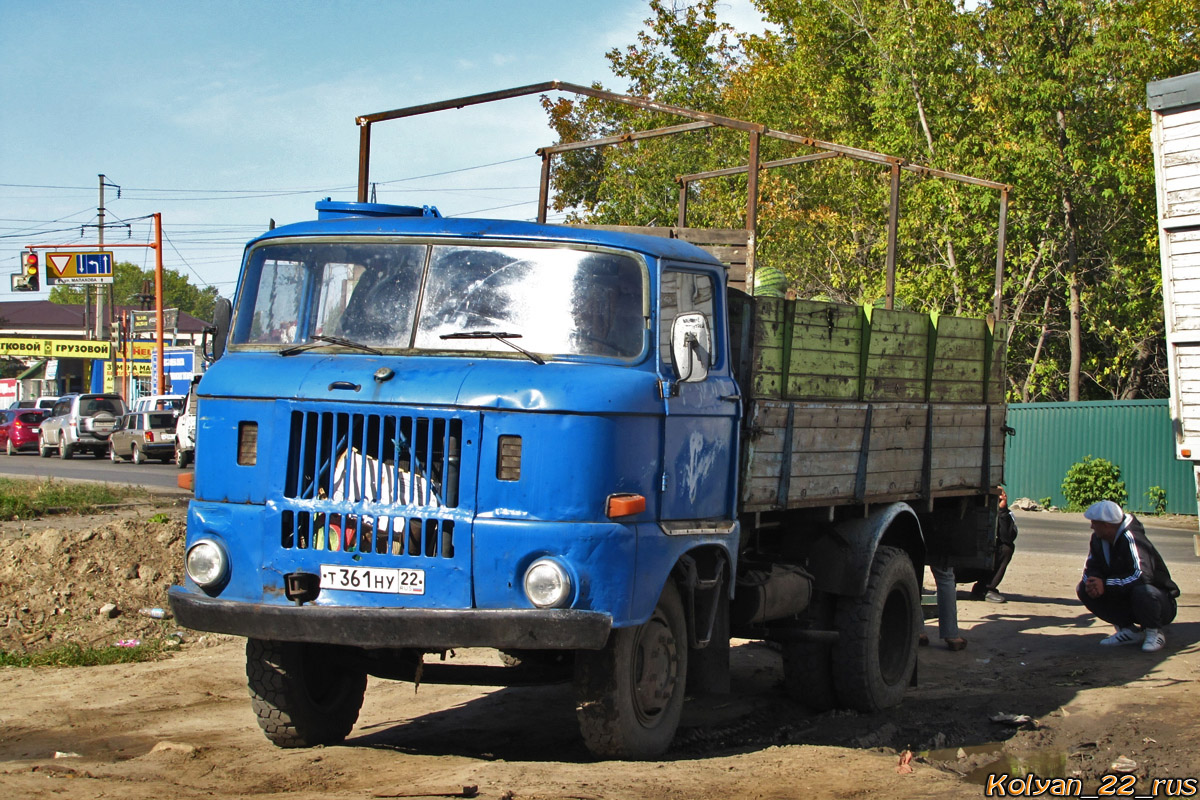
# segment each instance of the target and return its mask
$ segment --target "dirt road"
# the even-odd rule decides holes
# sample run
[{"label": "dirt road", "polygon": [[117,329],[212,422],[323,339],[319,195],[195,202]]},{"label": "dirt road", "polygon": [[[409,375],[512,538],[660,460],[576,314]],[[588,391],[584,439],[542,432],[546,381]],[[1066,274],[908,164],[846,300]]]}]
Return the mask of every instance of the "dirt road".
[{"label": "dirt road", "polygon": [[[960,621],[970,647],[954,654],[935,645],[920,651],[919,684],[900,707],[882,714],[810,713],[784,698],[778,653],[754,642],[734,647],[734,696],[689,702],[681,734],[666,761],[643,763],[596,762],[577,739],[569,684],[505,688],[402,684],[371,680],[360,721],[344,746],[279,751],[258,732],[245,688],[242,640],[190,634],[181,651],[155,663],[72,669],[0,670],[0,786],[8,797],[122,798],[371,798],[469,796],[468,786],[485,798],[867,798],[982,797],[987,774],[1077,777],[1084,793],[1094,793],[1115,761],[1131,759],[1138,792],[1153,792],[1153,780],[1200,777],[1200,559],[1169,565],[1184,594],[1164,652],[1144,655],[1137,647],[1103,651],[1095,643],[1110,630],[1087,617],[1072,597],[1085,541],[1081,532],[1080,553],[1016,555],[1005,586],[1010,601],[1002,605],[973,602],[960,592]],[[0,526],[0,586],[6,635],[20,625],[26,638],[39,611],[62,636],[109,637],[170,631],[170,623],[147,620],[125,609],[102,619],[92,609],[109,592],[124,592],[121,604],[151,603],[171,577],[167,561],[177,547],[178,510],[168,524],[109,520],[91,529],[75,524],[14,533]],[[59,555],[73,560],[53,586],[12,585],[25,570],[2,570],[34,554],[49,562]],[[497,664],[491,650],[456,652],[455,662]],[[923,751],[905,774],[896,769],[903,750]],[[1030,716],[1026,723],[991,721],[998,714]],[[121,555],[113,565],[103,561],[101,546]],[[139,537],[150,544],[135,553],[123,549]],[[48,606],[35,599],[58,594]]]}]

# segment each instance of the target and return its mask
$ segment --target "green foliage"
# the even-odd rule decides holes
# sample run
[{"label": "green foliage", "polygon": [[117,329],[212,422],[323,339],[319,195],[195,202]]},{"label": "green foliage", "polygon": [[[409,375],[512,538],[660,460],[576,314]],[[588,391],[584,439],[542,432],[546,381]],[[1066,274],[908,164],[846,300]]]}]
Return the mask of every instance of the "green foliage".
[{"label": "green foliage", "polygon": [[1156,485],[1150,487],[1145,494],[1150,510],[1153,515],[1161,515],[1165,513],[1167,504],[1167,498],[1165,489]]},{"label": "green foliage", "polygon": [[170,517],[164,513],[160,512],[150,516],[148,522],[155,524],[164,524],[170,521]]},{"label": "green foliage", "polygon": [[[163,269],[163,298],[164,308],[177,308],[201,320],[211,320],[216,299],[220,292],[214,287],[199,288],[191,284],[182,273],[169,269]],[[153,293],[154,269],[144,270],[129,262],[118,262],[114,268],[113,298],[116,305],[141,307],[142,302],[139,297],[147,280]],[[84,302],[84,288],[59,285],[52,289],[48,298],[51,302],[65,304],[78,304]]]},{"label": "green foliage", "polygon": [[165,653],[177,648],[177,643],[172,640],[153,640],[130,647],[109,646],[97,647],[85,647],[77,643],[69,643],[33,653],[12,653],[0,650],[0,667],[73,667],[106,665],[124,663],[134,663],[157,660],[163,657]]},{"label": "green foliage", "polygon": [[[608,55],[630,94],[756,122],[777,129],[896,156],[933,167],[1011,184],[1004,287],[1012,397],[1023,401],[1160,397],[1167,393],[1153,179],[1145,82],[1200,69],[1200,37],[1195,36],[1194,4],[1179,0],[1050,0],[1034,4],[1013,0],[964,5],[953,0],[931,0],[918,6],[881,0],[755,0],[770,27],[760,35],[740,35],[715,21],[716,0],[649,0],[650,17],[635,43]],[[839,158],[760,172],[758,263],[781,269],[798,296],[871,303],[882,295],[887,238],[888,170],[882,165]],[[990,311],[999,206],[995,191],[903,173],[898,258],[898,306],[977,316]],[[553,161],[554,206],[573,219],[604,224],[675,225],[678,196],[675,176],[748,163],[747,136],[712,129],[569,154]],[[679,123],[680,119],[590,100],[543,101],[561,141],[574,141]],[[688,225],[741,228],[745,223],[745,175],[736,175],[690,184]],[[812,153],[811,149],[763,137],[760,155],[763,161]],[[1078,325],[1072,326],[1072,298],[1079,304]]]},{"label": "green foliage", "polygon": [[95,483],[63,483],[48,479],[42,481],[0,478],[0,519],[30,519],[50,513],[84,514],[92,512],[99,506],[115,504],[127,500],[133,493],[133,488]]},{"label": "green foliage", "polygon": [[1092,504],[1102,500],[1110,500],[1124,506],[1127,500],[1127,491],[1124,481],[1120,480],[1120,467],[1107,460],[1089,455],[1069,468],[1062,484],[1062,491],[1067,501],[1067,511],[1082,511]]},{"label": "green foliage", "polygon": [[1049,508],[1052,504],[1052,498],[1048,496],[1041,499],[1037,503],[1044,508]]}]

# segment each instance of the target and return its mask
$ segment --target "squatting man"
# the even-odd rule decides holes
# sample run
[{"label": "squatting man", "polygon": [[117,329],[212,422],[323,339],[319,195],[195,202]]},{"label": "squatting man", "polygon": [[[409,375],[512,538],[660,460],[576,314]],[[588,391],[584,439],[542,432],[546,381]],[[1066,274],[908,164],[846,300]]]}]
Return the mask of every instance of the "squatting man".
[{"label": "squatting man", "polygon": [[1082,580],[1077,587],[1078,599],[1097,617],[1114,625],[1117,631],[1100,641],[1103,646],[1140,644],[1144,652],[1157,652],[1165,646],[1164,627],[1176,617],[1177,609],[1176,598],[1180,593],[1159,553],[1147,537],[1143,526],[1135,516],[1124,512],[1120,505],[1110,500],[1103,500],[1090,505],[1083,514],[1091,523],[1092,535]]}]

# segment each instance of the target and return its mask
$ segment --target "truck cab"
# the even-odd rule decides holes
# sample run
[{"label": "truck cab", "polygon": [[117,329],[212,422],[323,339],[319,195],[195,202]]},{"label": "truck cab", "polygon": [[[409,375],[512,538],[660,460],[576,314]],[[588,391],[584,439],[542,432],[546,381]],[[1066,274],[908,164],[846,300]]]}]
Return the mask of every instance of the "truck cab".
[{"label": "truck cab", "polygon": [[[731,368],[724,265],[697,247],[669,238],[503,221],[441,218],[434,209],[322,201],[316,221],[276,228],[248,244],[223,354],[205,373],[197,435],[204,451],[188,519],[186,584],[171,589],[171,606],[184,626],[247,636],[251,690],[267,737],[284,747],[335,741],[347,735],[358,713],[366,673],[394,675],[426,653],[470,646],[573,653],[581,701],[599,709],[580,725],[592,748],[647,756],[666,749],[678,721],[689,647],[707,644],[736,564],[740,393]],[[337,691],[279,690],[279,674],[291,669],[326,676]]]}]

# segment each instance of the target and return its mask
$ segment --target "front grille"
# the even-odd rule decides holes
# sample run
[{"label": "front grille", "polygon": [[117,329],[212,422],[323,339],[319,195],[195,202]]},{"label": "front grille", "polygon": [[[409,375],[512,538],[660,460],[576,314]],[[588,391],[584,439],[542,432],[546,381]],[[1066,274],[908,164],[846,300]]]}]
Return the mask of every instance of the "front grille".
[{"label": "front grille", "polygon": [[461,419],[399,414],[393,415],[327,411],[292,411],[281,524],[282,546],[287,549],[340,550],[429,558],[454,558],[454,521],[446,511],[458,507],[462,433]]}]

